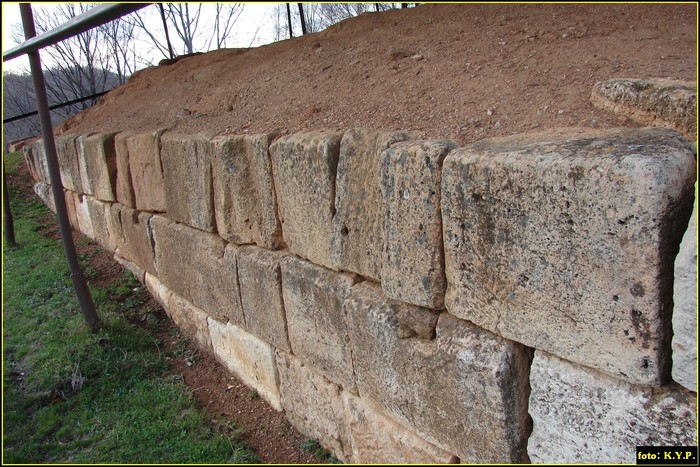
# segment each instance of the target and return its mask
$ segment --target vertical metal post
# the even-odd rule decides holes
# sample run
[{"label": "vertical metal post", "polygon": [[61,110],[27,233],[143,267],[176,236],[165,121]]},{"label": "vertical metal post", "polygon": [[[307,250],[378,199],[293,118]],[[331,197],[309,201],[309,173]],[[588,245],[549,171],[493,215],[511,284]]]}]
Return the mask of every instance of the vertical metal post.
[{"label": "vertical metal post", "polygon": [[[38,51],[28,53],[31,72],[33,79],[45,150],[60,231],[65,253],[70,269],[72,282],[84,317],[91,331],[96,332],[99,327],[99,318],[96,312],[95,307],[78,261],[71,231],[60,174],[52,125],[50,116],[43,72]],[[31,5],[23,2],[20,7],[25,37],[28,40],[36,35]]]},{"label": "vertical metal post", "polygon": [[10,206],[9,192],[5,168],[5,161],[3,156],[2,168],[3,174],[3,215],[4,237],[6,243],[10,246],[16,246],[13,218]]}]

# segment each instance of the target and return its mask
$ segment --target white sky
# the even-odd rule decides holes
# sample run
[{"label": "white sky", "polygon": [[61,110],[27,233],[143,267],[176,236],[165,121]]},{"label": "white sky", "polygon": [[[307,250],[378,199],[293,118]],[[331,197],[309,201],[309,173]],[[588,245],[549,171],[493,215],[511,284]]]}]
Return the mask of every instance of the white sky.
[{"label": "white sky", "polygon": [[[245,3],[243,12],[234,26],[232,39],[227,41],[227,47],[250,47],[253,40],[252,47],[270,43],[274,40],[272,13],[274,7],[279,3],[261,2]],[[18,3],[2,2],[2,46],[3,52],[16,46],[11,37],[11,32],[14,24],[21,24],[21,19]],[[3,71],[16,71],[28,69],[28,62],[25,56],[3,63]],[[159,15],[151,14],[150,18],[154,21],[154,30],[162,31],[162,22]],[[172,43],[175,48],[176,35],[171,25],[169,31]],[[50,66],[47,55],[41,53],[42,65]],[[150,55],[154,53],[144,51],[144,55]],[[41,3],[42,7],[48,4]],[[156,61],[163,57],[159,56]]]}]

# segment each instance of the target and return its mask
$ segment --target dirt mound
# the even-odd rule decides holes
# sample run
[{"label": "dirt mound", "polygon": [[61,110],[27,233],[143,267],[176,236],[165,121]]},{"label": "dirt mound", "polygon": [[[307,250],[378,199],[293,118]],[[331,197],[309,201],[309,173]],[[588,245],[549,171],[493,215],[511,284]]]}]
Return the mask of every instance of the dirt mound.
[{"label": "dirt mound", "polygon": [[536,129],[566,126],[610,127],[638,125],[595,108],[588,102],[594,83],[616,77],[696,79],[696,4],[537,5],[533,4],[428,4],[409,9],[366,14],[342,22],[322,32],[253,49],[226,49],[185,58],[172,64],[149,68],[134,75],[129,82],[105,96],[99,104],[58,126],[58,133],[82,133],[101,131],[172,129],[183,133],[250,134],[278,130],[287,133],[316,129],[343,130],[355,127],[414,131],[418,137],[454,139],[459,145],[490,136],[510,135]]}]

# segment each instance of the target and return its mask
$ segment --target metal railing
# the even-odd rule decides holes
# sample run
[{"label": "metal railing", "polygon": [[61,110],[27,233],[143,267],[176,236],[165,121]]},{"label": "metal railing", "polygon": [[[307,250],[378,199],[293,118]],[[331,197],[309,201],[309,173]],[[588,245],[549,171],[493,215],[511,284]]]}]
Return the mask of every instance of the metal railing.
[{"label": "metal railing", "polygon": [[[71,273],[70,275],[83,315],[90,329],[95,332],[99,329],[100,321],[78,260],[71,230],[61,179],[43,72],[38,51],[44,47],[55,44],[76,35],[102,25],[145,7],[150,3],[132,4],[110,4],[98,6],[74,18],[60,26],[37,36],[35,28],[31,4],[19,4],[26,42],[2,54],[4,62],[25,54],[29,57],[31,73],[34,83],[38,113],[40,118],[46,157],[60,231],[64,249]],[[9,243],[14,244],[14,232],[12,228],[12,217],[9,211],[9,195],[7,194],[4,161],[3,157],[3,209],[7,210],[4,217],[5,237]]]}]

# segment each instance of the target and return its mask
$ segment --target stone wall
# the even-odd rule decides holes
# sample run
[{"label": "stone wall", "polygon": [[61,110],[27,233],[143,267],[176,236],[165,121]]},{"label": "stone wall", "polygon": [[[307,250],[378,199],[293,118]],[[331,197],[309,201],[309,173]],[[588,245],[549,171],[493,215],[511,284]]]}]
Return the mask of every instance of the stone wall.
[{"label": "stone wall", "polygon": [[[697,163],[687,140],[671,129],[647,128],[609,131],[561,130],[483,141],[460,148],[450,141],[419,141],[407,134],[363,130],[230,136],[172,134],[165,132],[61,136],[57,142],[62,180],[73,226],[108,249],[144,283],[181,329],[275,408],[284,412],[293,425],[347,462],[410,463],[635,462],[635,445],[696,445],[696,265],[694,188]],[[42,142],[25,149],[28,167],[37,182],[34,190],[52,207]]]}]

